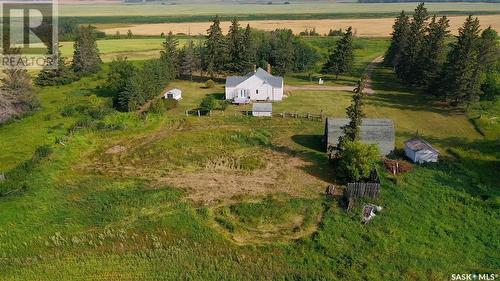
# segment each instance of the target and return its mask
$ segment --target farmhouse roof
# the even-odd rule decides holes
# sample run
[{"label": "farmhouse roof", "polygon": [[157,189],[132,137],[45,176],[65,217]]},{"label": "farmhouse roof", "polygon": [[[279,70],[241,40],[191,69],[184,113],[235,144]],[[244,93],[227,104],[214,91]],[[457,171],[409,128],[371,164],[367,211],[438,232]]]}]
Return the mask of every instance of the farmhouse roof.
[{"label": "farmhouse roof", "polygon": [[283,84],[283,78],[278,76],[274,76],[270,74],[262,68],[258,68],[254,73],[253,71],[243,76],[228,76],[226,79],[226,87],[235,87],[237,86],[249,78],[255,76],[259,78],[269,84],[273,87],[277,88],[281,88]]},{"label": "farmhouse roof", "polygon": [[169,90],[165,93],[180,94],[183,92],[181,90],[177,88],[174,88]]},{"label": "farmhouse roof", "polygon": [[[376,144],[378,145],[381,155],[386,155],[393,151],[395,146],[395,133],[393,120],[389,119],[374,119],[364,118],[360,127],[360,140],[365,143]],[[337,146],[339,136],[343,135],[343,131],[341,127],[349,123],[349,119],[343,118],[327,118],[325,131],[327,143],[328,146]]]},{"label": "farmhouse roof", "polygon": [[428,150],[432,151],[436,153],[438,153],[440,152],[436,149],[434,147],[424,140],[418,137],[415,137],[406,141],[405,142],[405,146],[407,147],[411,150],[416,152],[419,151],[424,150]]},{"label": "farmhouse roof", "polygon": [[270,103],[254,103],[252,106],[252,111],[255,112],[272,112],[272,104]]}]

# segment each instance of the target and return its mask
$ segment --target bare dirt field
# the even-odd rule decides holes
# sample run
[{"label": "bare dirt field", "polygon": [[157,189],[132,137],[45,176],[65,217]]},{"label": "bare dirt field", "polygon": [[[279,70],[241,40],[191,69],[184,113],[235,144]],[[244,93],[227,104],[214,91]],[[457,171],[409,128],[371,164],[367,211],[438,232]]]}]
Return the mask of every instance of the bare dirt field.
[{"label": "bare dirt field", "polygon": [[[385,37],[390,35],[395,18],[378,18],[376,19],[331,19],[309,20],[273,20],[251,21],[243,21],[239,23],[243,26],[251,24],[251,27],[263,30],[274,30],[278,28],[290,28],[295,33],[314,28],[321,34],[326,34],[331,29],[345,29],[349,26],[353,27],[356,36],[361,37]],[[119,27],[114,26],[109,28],[105,25],[99,25],[100,29],[104,31],[108,34],[115,34],[117,30],[124,35],[129,29],[135,34],[140,35],[159,35],[163,32],[166,33],[170,31],[174,33],[181,33],[193,35],[205,34],[211,22],[194,22],[192,23],[171,23],[130,25]],[[484,15],[478,16],[482,27],[486,27],[490,25],[498,31],[500,28],[500,21],[498,15]],[[449,17],[450,21],[450,28],[453,34],[458,34],[458,28],[463,24],[466,17],[464,16]],[[221,26],[225,34],[228,30],[230,22],[222,22]]]}]

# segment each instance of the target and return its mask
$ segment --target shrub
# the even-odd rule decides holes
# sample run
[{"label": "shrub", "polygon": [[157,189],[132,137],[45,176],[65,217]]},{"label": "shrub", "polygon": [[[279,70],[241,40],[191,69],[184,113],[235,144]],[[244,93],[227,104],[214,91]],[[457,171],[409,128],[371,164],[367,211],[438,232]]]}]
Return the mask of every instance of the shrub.
[{"label": "shrub", "polygon": [[215,82],[212,80],[210,79],[206,81],[205,84],[205,88],[213,88],[215,86]]},{"label": "shrub", "polygon": [[202,99],[200,106],[202,109],[209,110],[215,109],[218,107],[218,103],[214,96],[211,95],[204,97],[203,100]]},{"label": "shrub", "polygon": [[345,141],[344,145],[344,149],[339,152],[339,159],[338,166],[342,176],[350,180],[358,181],[369,176],[379,158],[378,148],[372,144],[364,144],[360,142],[356,141]]}]

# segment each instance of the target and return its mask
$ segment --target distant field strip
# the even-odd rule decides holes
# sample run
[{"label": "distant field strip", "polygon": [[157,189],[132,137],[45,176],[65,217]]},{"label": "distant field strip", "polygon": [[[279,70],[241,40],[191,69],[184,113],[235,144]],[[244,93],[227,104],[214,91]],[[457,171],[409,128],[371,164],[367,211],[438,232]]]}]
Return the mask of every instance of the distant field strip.
[{"label": "distant field strip", "polygon": [[[269,5],[261,4],[237,4],[233,3],[227,4],[187,4],[163,5],[159,3],[149,4],[94,4],[72,5],[60,5],[59,11],[59,15],[65,17],[109,17],[116,16],[120,17],[129,16],[155,16],[188,17],[207,15],[234,16],[246,15],[279,14],[344,14],[365,14],[365,16],[370,14],[399,13],[402,9],[411,13],[414,9],[417,3],[375,3],[371,4],[361,3],[326,3],[293,3],[288,5],[280,4]],[[425,5],[430,12],[449,13],[463,12],[461,13],[500,12],[500,3],[426,3]]]},{"label": "distant field strip", "polygon": [[[265,30],[274,30],[278,28],[290,28],[295,33],[314,28],[321,34],[326,34],[331,29],[336,29],[340,28],[345,29],[349,26],[352,26],[356,35],[360,37],[382,37],[389,36],[392,31],[392,26],[394,22],[394,18],[382,18],[378,19],[342,19],[334,20],[330,19],[316,20],[273,20],[251,21],[241,21],[240,23],[243,27],[248,23],[254,28]],[[108,34],[114,34],[118,31],[123,34],[130,30],[137,35],[159,35],[163,32],[166,33],[170,31],[174,33],[181,33],[193,35],[204,34],[211,23],[209,22],[195,22],[191,23],[175,23],[145,24],[129,25],[121,27],[115,26],[108,28],[104,25],[98,26]],[[490,25],[496,30],[500,30],[500,23],[499,16],[495,15],[484,15],[479,17],[482,27],[486,27]],[[450,18],[450,27],[453,34],[457,34],[459,28],[465,20],[465,16],[455,16]],[[225,34],[228,30],[230,22],[222,22],[221,26]]]}]

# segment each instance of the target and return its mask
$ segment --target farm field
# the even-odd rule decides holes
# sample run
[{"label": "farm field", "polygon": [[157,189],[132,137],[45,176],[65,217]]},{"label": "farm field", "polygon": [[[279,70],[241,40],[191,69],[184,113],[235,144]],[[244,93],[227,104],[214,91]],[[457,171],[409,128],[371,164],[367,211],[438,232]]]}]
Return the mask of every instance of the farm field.
[{"label": "farm field", "polygon": [[[368,19],[322,19],[300,20],[269,20],[241,21],[240,24],[245,27],[248,23],[253,28],[270,31],[274,30],[282,26],[290,29],[297,34],[307,29],[311,29],[315,28],[318,33],[323,34],[327,34],[330,29],[337,29],[341,28],[344,30],[352,26],[356,36],[363,37],[388,37],[392,31],[392,26],[394,23],[394,18],[372,18]],[[175,23],[157,23],[117,26],[113,23],[109,29],[106,24],[98,25],[99,29],[111,35],[118,31],[124,35],[129,29],[135,34],[140,35],[158,35],[166,31],[171,31],[175,34],[180,33],[184,34],[197,35],[204,34],[212,22],[205,22]],[[497,15],[482,15],[477,17],[479,18],[483,26],[491,26],[496,29],[500,29],[500,22]],[[466,16],[450,16],[450,29],[452,34],[457,34],[459,28],[463,23]],[[221,26],[223,32],[227,32],[230,25],[230,21],[222,21]]]},{"label": "farm field", "polygon": [[[159,57],[159,52],[162,48],[163,38],[157,37],[159,38],[147,38],[125,39],[114,39],[98,40],[97,42],[101,55],[101,59],[106,62],[111,61],[118,56],[122,56],[126,57],[130,60],[141,60]],[[72,57],[73,53],[73,42],[60,42],[62,55],[68,58]],[[196,43],[200,39],[194,38],[188,39],[178,38],[180,48],[190,40]]]},{"label": "farm field", "polygon": [[[178,18],[205,15],[212,15],[218,14],[222,16],[261,15],[271,15],[329,14],[334,14],[340,17],[343,14],[350,17],[363,17],[399,13],[401,10],[412,11],[415,7],[414,3],[377,3],[373,4],[355,3],[335,3],[329,2],[303,3],[293,3],[288,5],[278,4],[274,5],[260,4],[243,4],[223,3],[207,4],[189,4],[163,5],[159,3],[149,4],[82,4],[60,5],[59,11],[59,15],[63,17],[92,17],[133,16],[160,16]],[[464,13],[471,12],[500,12],[500,4],[496,3],[465,3],[461,2],[453,3],[426,3],[426,6],[430,12],[460,12]]]}]

